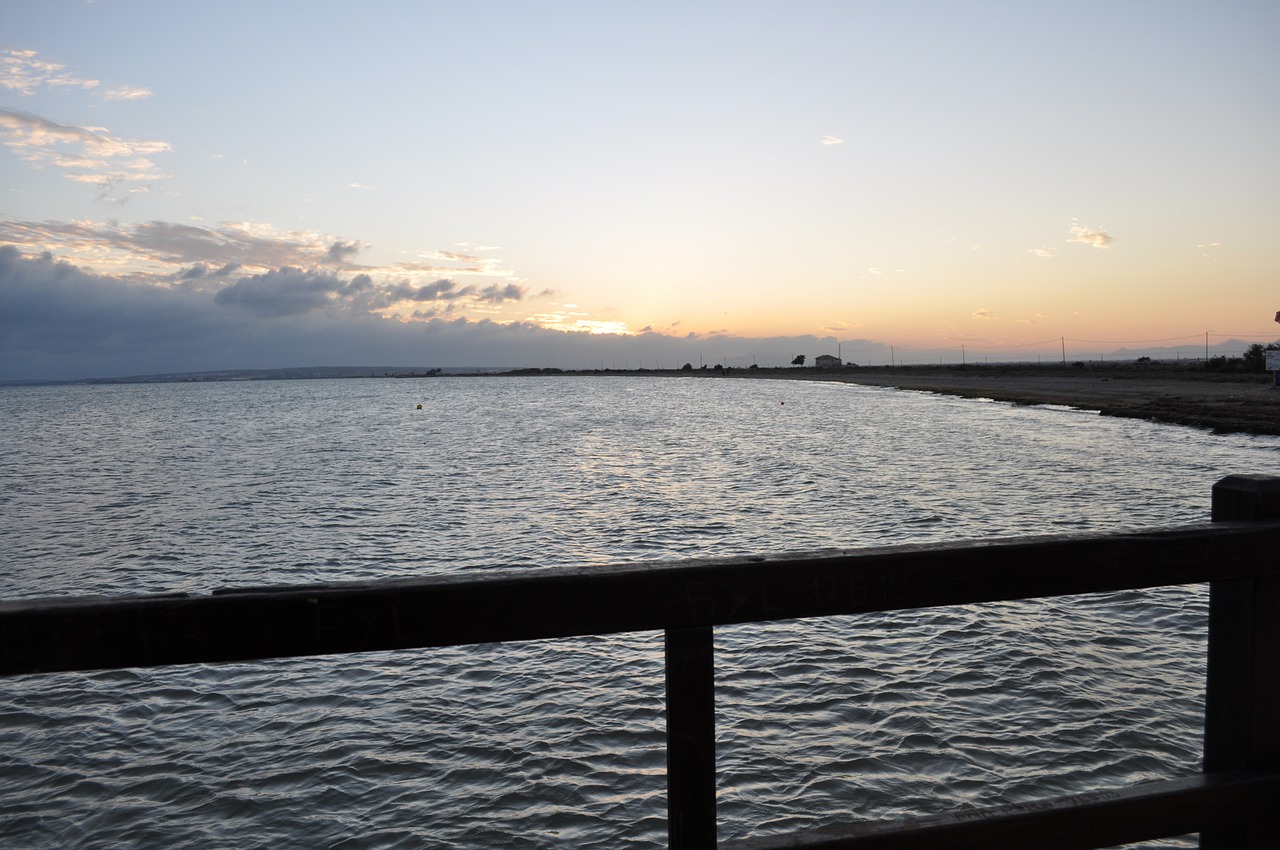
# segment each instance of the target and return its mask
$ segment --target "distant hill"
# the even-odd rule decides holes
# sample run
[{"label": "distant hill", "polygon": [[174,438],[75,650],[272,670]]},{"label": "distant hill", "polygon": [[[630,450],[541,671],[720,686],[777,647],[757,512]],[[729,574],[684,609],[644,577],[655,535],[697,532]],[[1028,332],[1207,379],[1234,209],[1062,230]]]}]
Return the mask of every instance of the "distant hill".
[{"label": "distant hill", "polygon": [[337,366],[316,366],[273,369],[248,369],[152,374],[53,381],[49,380],[1,381],[0,385],[6,386],[72,384],[123,384],[146,383],[210,382],[387,377],[428,377],[432,376],[506,372],[516,367],[504,366],[488,367],[362,366],[355,367]]}]

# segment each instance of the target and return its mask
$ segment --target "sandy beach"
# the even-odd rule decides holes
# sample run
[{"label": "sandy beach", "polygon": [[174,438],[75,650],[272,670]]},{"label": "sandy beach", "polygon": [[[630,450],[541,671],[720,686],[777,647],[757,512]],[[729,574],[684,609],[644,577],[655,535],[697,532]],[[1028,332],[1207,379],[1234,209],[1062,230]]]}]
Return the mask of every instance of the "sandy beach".
[{"label": "sandy beach", "polygon": [[[757,376],[836,381],[992,399],[1022,404],[1058,404],[1099,411],[1104,415],[1141,419],[1202,428],[1219,433],[1243,433],[1280,435],[1280,389],[1273,386],[1272,375],[1208,372],[1184,368],[1119,365],[1088,368],[942,367],[879,367],[832,370],[799,369],[754,371]],[[735,376],[754,374],[735,370]]]}]

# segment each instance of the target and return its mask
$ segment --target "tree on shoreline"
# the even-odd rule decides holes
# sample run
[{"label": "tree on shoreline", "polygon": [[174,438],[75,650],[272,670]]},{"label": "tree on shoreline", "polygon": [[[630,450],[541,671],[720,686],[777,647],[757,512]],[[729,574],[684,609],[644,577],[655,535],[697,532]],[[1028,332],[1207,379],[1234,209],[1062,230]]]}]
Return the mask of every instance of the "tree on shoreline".
[{"label": "tree on shoreline", "polygon": [[1255,343],[1249,346],[1245,351],[1242,356],[1245,371],[1254,372],[1262,372],[1266,371],[1266,354],[1267,350],[1276,348],[1276,344],[1266,345]]},{"label": "tree on shoreline", "polygon": [[791,365],[796,366],[803,366],[807,355],[799,354],[791,361]]}]

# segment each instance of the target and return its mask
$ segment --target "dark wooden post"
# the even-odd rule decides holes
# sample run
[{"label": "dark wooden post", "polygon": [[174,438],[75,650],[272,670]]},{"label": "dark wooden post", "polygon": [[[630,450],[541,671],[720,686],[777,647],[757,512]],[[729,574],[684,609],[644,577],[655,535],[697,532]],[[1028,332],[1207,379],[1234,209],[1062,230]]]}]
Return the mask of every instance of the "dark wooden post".
[{"label": "dark wooden post", "polygon": [[713,630],[710,626],[665,630],[665,657],[667,745],[668,832],[670,850],[711,850],[716,843],[715,728]]},{"label": "dark wooden post", "polygon": [[[1260,577],[1211,583],[1204,751],[1204,772],[1269,769],[1280,767],[1280,577]],[[1212,520],[1218,522],[1280,519],[1280,477],[1260,475],[1231,475],[1213,485]],[[1252,813],[1229,825],[1201,832],[1201,847],[1207,850],[1273,847],[1277,802],[1258,801]]]}]

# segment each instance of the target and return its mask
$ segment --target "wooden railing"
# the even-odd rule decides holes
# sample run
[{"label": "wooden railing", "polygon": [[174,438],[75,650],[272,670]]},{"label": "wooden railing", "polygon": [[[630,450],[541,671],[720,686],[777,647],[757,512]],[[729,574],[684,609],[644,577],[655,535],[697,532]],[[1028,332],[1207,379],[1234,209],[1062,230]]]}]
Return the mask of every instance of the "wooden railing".
[{"label": "wooden railing", "polygon": [[201,596],[173,595],[0,602],[0,675],[12,675],[406,649],[653,630],[665,632],[669,834],[673,849],[716,847],[713,628],[724,625],[1210,582],[1209,647],[1203,772],[1195,776],[1026,803],[777,837],[724,842],[720,846],[756,850],[771,848],[1090,848],[1197,832],[1205,849],[1273,847],[1280,819],[1280,477],[1249,475],[1228,477],[1214,485],[1212,523],[1139,533],[1044,537],[839,551],[809,554],[545,570],[484,576],[229,590]]}]

